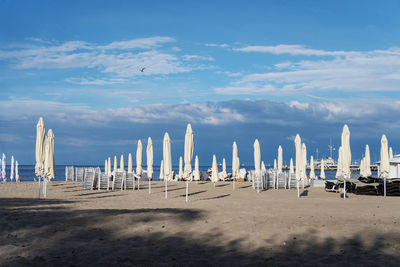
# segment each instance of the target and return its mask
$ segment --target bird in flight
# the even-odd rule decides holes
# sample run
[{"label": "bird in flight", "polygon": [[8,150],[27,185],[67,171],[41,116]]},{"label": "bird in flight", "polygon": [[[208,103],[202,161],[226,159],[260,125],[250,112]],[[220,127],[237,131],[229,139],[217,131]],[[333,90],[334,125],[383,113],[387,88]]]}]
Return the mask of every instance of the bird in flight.
[{"label": "bird in flight", "polygon": [[140,68],[140,72],[144,72],[145,68],[144,66],[141,70]]}]

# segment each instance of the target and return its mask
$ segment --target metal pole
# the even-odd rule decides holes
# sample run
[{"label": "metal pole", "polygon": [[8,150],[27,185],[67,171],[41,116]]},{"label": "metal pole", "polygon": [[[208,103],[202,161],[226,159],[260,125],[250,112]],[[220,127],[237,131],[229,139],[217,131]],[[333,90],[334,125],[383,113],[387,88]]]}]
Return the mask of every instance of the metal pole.
[{"label": "metal pole", "polygon": [[299,182],[297,179],[297,191],[298,199],[300,197],[299,186]]},{"label": "metal pole", "polygon": [[188,179],[186,182],[186,202],[188,202]]},{"label": "metal pole", "polygon": [[343,197],[345,200],[346,196],[346,180],[344,180],[344,192]]},{"label": "metal pole", "polygon": [[149,194],[151,194],[151,181],[149,177]]},{"label": "metal pole", "polygon": [[38,195],[38,199],[40,199],[41,193],[40,194],[41,188],[41,178],[39,175],[38,180],[39,178],[39,184]]},{"label": "metal pole", "polygon": [[167,179],[165,178],[164,177],[165,181],[165,197],[167,200]]},{"label": "metal pole", "polygon": [[384,197],[386,197],[386,178],[384,178]]}]

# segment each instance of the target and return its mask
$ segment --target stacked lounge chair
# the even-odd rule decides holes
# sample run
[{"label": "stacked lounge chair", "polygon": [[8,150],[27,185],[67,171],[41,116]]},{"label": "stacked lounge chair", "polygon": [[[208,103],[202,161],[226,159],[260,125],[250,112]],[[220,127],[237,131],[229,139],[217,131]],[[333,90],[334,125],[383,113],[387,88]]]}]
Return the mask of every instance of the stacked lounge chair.
[{"label": "stacked lounge chair", "polygon": [[84,168],[79,167],[78,169],[78,166],[75,170],[75,181],[78,182],[83,182],[84,178]]},{"label": "stacked lounge chair", "polygon": [[130,189],[135,190],[135,178],[134,173],[127,173],[126,176],[125,180],[124,187],[125,190]]},{"label": "stacked lounge chair", "polygon": [[98,183],[98,190],[103,189],[109,190],[109,178],[107,174],[105,173],[100,173],[100,175]]},{"label": "stacked lounge chair", "polygon": [[93,189],[95,185],[95,169],[93,168],[86,168],[84,172],[84,180],[82,185],[83,189]]},{"label": "stacked lounge chair", "polygon": [[126,176],[125,171],[116,171],[114,174],[113,181],[112,190],[117,190],[115,189],[123,190],[124,188],[124,183]]},{"label": "stacked lounge chair", "polygon": [[65,181],[74,181],[74,167],[72,166],[66,166],[65,169]]}]

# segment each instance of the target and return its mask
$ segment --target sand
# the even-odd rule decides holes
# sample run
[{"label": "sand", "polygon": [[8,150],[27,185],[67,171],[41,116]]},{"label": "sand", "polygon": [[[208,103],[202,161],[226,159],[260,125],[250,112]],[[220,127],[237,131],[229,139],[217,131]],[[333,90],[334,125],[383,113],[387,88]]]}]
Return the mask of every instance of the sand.
[{"label": "sand", "polygon": [[344,266],[348,265],[363,266],[400,266],[400,197],[362,196],[349,194],[349,199],[341,199],[338,193],[327,193],[321,188],[306,188],[298,200],[296,190],[269,190],[257,194],[248,183],[236,183],[236,189],[232,190],[232,183],[218,183],[215,190],[210,182],[190,183],[189,203],[185,203],[185,182],[169,182],[168,200],[164,198],[164,182],[152,182],[152,194],[148,194],[147,183],[142,182],[140,191],[99,191],[82,190],[80,184],[71,182],[52,182],[48,187],[48,199],[37,200],[37,183],[0,183],[0,266],[213,266],[286,266],[291,265],[312,266],[321,265]]}]

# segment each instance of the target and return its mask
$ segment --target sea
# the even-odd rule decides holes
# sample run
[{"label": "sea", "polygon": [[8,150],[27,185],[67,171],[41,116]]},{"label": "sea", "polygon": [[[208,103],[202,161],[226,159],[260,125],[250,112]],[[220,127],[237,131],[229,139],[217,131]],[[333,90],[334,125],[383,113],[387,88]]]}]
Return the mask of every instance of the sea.
[{"label": "sea", "polygon": [[[36,178],[34,169],[35,165],[19,165],[19,174],[21,178],[21,182],[35,181]],[[56,165],[55,176],[54,181],[65,181],[65,167],[68,165]],[[335,177],[336,171],[331,171],[327,170],[325,173],[327,180],[332,180],[336,179]],[[153,166],[154,171],[153,180],[157,181],[159,176],[160,166]],[[6,165],[6,171],[7,181],[10,181],[9,177],[10,173],[10,165]],[[199,171],[206,171],[212,166],[199,166]],[[98,167],[98,165],[74,165],[74,167]],[[241,168],[245,168],[246,170],[250,170],[254,169],[254,166],[241,166]],[[173,170],[178,174],[179,166],[173,166]],[[318,177],[319,174],[319,170],[314,171]],[[227,166],[227,171],[231,170],[231,166]],[[104,166],[100,166],[101,170],[104,171]],[[219,167],[219,171],[222,171],[222,167]],[[372,176],[377,175],[373,171]],[[352,173],[358,173],[357,171]]]}]

